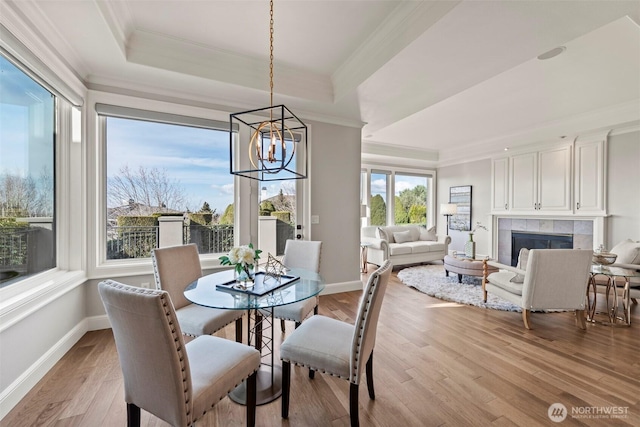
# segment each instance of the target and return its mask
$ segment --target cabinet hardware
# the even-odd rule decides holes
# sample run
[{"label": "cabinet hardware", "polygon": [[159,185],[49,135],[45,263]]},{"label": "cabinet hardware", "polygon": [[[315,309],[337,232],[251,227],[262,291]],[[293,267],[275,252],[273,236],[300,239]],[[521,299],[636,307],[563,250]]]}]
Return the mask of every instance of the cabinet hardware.
[{"label": "cabinet hardware", "polygon": [[580,204],[578,201],[576,204],[577,209],[579,210],[580,208]]}]

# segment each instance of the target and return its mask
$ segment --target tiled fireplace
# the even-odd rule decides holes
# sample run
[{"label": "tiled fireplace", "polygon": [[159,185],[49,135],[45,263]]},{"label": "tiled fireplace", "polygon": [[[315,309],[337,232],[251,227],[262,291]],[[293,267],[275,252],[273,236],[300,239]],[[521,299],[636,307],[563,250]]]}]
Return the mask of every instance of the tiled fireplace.
[{"label": "tiled fireplace", "polygon": [[[597,219],[590,218],[562,219],[519,218],[499,217],[493,218],[497,223],[497,257],[499,262],[504,264],[511,265],[512,257],[512,232],[526,232],[539,234],[554,235],[571,236],[574,249],[594,249],[594,241],[599,242],[603,241],[598,235],[602,226]],[[594,239],[594,228],[597,231]]]}]

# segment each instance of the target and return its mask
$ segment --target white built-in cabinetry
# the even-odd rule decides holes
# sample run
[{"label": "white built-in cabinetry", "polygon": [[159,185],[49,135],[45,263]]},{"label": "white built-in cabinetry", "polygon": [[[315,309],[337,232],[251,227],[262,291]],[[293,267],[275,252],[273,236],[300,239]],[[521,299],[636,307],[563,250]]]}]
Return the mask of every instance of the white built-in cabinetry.
[{"label": "white built-in cabinetry", "polygon": [[605,214],[606,188],[605,184],[606,164],[606,144],[604,139],[592,141],[576,142],[575,149],[575,181],[574,185],[575,201],[574,209],[576,213],[592,214],[597,213]]},{"label": "white built-in cabinetry", "polygon": [[602,139],[551,146],[547,146],[534,151],[523,151],[507,156],[492,159],[492,213],[534,214],[605,214],[606,136]]}]

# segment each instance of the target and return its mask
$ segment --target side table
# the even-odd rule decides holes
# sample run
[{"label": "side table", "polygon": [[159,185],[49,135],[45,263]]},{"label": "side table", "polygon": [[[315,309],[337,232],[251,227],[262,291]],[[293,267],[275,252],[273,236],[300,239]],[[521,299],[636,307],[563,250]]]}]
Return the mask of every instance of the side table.
[{"label": "side table", "polygon": [[[591,322],[597,322],[595,318],[597,314],[603,314],[596,311],[597,293],[598,286],[604,287],[604,296],[606,303],[606,320],[599,322],[608,325],[616,326],[614,325],[630,326],[631,322],[630,309],[630,277],[640,277],[640,272],[635,270],[612,266],[592,265],[587,290],[587,320]],[[598,283],[597,276],[606,276],[605,282]],[[620,301],[622,304],[622,316],[618,315]],[[625,283],[620,286],[617,279],[623,279]]]},{"label": "side table", "polygon": [[361,242],[360,245],[361,250],[360,254],[361,268],[361,273],[367,273],[368,271],[368,263],[367,259],[368,253],[368,247],[371,246],[371,243],[365,242]]}]

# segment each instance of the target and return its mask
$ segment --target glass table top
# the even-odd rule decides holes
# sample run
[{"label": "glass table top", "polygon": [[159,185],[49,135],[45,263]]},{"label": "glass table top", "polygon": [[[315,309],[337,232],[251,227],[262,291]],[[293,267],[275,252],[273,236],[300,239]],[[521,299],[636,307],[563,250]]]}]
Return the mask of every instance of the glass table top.
[{"label": "glass table top", "polygon": [[234,280],[234,270],[227,270],[207,275],[202,277],[188,286],[184,292],[186,298],[193,303],[200,305],[214,308],[243,310],[261,308],[267,308],[284,305],[304,300],[317,295],[323,290],[325,285],[321,276],[317,273],[308,270],[292,268],[287,270],[286,275],[301,277],[300,279],[266,294],[262,296],[256,296],[233,290],[220,290],[215,286]]},{"label": "glass table top", "polygon": [[590,271],[592,275],[601,274],[613,277],[629,277],[627,278],[636,277],[640,277],[640,271],[634,269],[630,269],[619,267],[593,264]]}]

